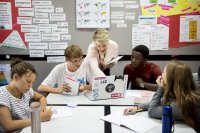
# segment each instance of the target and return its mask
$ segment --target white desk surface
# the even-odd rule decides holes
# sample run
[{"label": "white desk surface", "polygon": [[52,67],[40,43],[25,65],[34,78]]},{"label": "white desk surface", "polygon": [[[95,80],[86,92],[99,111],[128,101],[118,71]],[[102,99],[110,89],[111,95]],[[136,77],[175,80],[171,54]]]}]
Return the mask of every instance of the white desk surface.
[{"label": "white desk surface", "polygon": [[76,95],[77,96],[72,96],[64,94],[56,94],[48,93],[50,94],[46,97],[47,101],[47,104],[70,104],[87,105],[133,105],[134,103],[134,99],[133,97],[129,97],[114,99],[110,99],[102,100],[92,101],[87,98],[87,97],[82,94]]},{"label": "white desk surface", "polygon": [[[87,105],[134,105],[134,96],[138,97],[142,96],[142,92],[147,93],[149,96],[149,92],[152,96],[153,95],[152,91],[143,91],[131,90],[127,90],[124,98],[112,99],[101,100],[93,101],[89,100],[83,93],[81,93],[78,95],[73,96],[65,94],[56,94],[48,93],[50,94],[46,97],[47,101],[47,104],[70,104]],[[151,101],[151,98],[150,99]]]},{"label": "white desk surface", "polygon": [[[176,122],[175,123],[175,128],[174,133],[195,133],[195,131],[190,127],[184,123],[178,122],[180,123]],[[112,128],[112,133],[133,133],[133,131],[128,129],[124,127],[116,126],[118,125],[111,124]],[[161,124],[156,127],[148,131],[147,133],[161,133],[162,131],[162,124]],[[123,107],[111,106],[111,113],[114,112],[119,111],[117,110],[122,110],[126,108],[125,106]],[[147,111],[145,112],[141,112],[136,114],[136,115],[140,115],[148,117]],[[154,121],[157,121],[161,123],[161,120],[154,119],[156,120]],[[144,125],[145,127],[145,123],[143,123]]]},{"label": "white desk surface", "polygon": [[[65,132],[74,133],[103,133],[104,131],[104,121],[98,119],[104,116],[104,107],[100,106],[90,107],[92,106],[78,106],[75,108],[70,108],[74,115],[67,117],[61,118],[57,118],[51,119],[51,121],[41,123],[41,133],[67,133]],[[21,133],[31,133],[31,126],[24,128]],[[60,108],[66,108],[66,106],[55,106],[53,107]]]}]

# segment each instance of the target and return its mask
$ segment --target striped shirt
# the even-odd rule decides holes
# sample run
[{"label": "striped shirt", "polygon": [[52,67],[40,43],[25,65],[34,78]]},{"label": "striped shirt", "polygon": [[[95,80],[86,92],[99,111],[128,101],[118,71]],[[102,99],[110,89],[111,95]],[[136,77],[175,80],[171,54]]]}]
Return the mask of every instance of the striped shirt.
[{"label": "striped shirt", "polygon": [[[24,119],[31,118],[31,114],[29,106],[30,99],[33,97],[34,92],[32,88],[28,91],[23,94],[21,99],[16,98],[7,90],[6,86],[2,86],[1,88],[0,86],[0,106],[5,106],[9,108],[11,112],[11,116],[13,120],[19,120]],[[4,133],[3,129],[2,128],[0,124],[0,133]],[[15,132],[19,132],[22,130],[19,130]]]}]

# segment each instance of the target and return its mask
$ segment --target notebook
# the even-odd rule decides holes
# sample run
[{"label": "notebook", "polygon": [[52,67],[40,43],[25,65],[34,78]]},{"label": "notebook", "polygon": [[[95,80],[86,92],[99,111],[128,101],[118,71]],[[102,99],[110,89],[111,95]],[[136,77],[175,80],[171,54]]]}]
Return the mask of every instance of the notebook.
[{"label": "notebook", "polygon": [[128,75],[122,75],[118,76],[113,75],[109,76],[93,77],[92,87],[92,91],[86,91],[85,90],[84,95],[91,100],[95,100],[108,99],[120,98],[124,97],[126,89],[127,89],[127,85]]},{"label": "notebook", "polygon": [[78,95],[79,89],[80,84],[79,81],[77,81],[73,79],[70,77],[66,76],[64,84],[65,83],[67,83],[71,88],[71,92],[63,92],[63,94],[76,95]]},{"label": "notebook", "polygon": [[[112,113],[101,118],[100,119],[111,123],[119,126],[125,127],[137,133],[144,133],[153,128],[159,125],[159,123],[155,121],[154,120],[144,116],[134,115],[129,115],[127,116],[123,115],[123,111],[119,111]],[[144,124],[145,122],[145,126]]]}]

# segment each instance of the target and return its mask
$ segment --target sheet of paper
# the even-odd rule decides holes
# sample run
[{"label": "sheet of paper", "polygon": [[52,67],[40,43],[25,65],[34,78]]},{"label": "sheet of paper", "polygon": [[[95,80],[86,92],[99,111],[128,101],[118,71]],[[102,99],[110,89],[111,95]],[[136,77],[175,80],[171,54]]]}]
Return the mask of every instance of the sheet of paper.
[{"label": "sheet of paper", "polygon": [[126,90],[126,96],[131,97],[142,97],[141,93],[139,91],[135,90]]},{"label": "sheet of paper", "polygon": [[109,61],[107,62],[108,64],[113,63],[121,59],[123,56],[118,56],[114,58],[113,58]]},{"label": "sheet of paper", "polygon": [[51,112],[52,110],[52,117],[50,118],[59,118],[72,116],[73,114],[68,107],[62,108],[58,108],[52,107]]}]

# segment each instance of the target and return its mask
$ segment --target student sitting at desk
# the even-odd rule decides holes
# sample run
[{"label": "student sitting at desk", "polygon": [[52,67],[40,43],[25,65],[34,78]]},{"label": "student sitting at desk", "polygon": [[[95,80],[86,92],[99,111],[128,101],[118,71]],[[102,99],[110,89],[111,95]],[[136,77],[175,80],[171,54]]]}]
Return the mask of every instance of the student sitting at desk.
[{"label": "student sitting at desk", "polygon": [[149,55],[149,49],[144,45],[139,45],[134,48],[133,47],[131,58],[131,64],[127,64],[124,68],[124,73],[123,71],[124,76],[126,73],[128,76],[128,86],[130,82],[131,84],[131,89],[142,89],[151,90],[155,91],[156,90],[158,86],[156,83],[156,79],[161,75],[161,71],[159,66],[153,63],[149,62],[147,62],[147,59]]},{"label": "student sitting at desk", "polygon": [[35,68],[30,64],[21,60],[21,59],[17,58],[12,60],[11,61],[11,81],[8,85],[0,87],[0,133],[9,132],[20,132],[22,128],[26,127],[31,125],[31,114],[29,106],[30,99],[37,101],[39,101],[41,106],[41,110],[42,110],[40,115],[41,117],[41,121],[47,121],[51,119],[51,112],[46,110],[46,101],[45,97],[40,94],[32,90],[32,85],[36,78],[37,74]]},{"label": "student sitting at desk", "polygon": [[74,80],[79,82],[80,84],[80,86],[79,91],[81,92],[85,90],[91,90],[91,85],[87,85],[86,83],[89,82],[90,84],[93,77],[94,76],[105,76],[104,74],[100,75],[96,74],[99,72],[95,71],[92,71],[89,61],[85,60],[84,61],[83,54],[81,48],[77,45],[69,45],[65,50],[65,54],[66,62],[64,63],[62,63],[54,67],[53,69],[49,74],[38,88],[38,92],[43,92],[58,93],[69,92],[72,90],[71,89],[70,85],[65,83],[66,76],[67,77],[69,77]]},{"label": "student sitting at desk", "polygon": [[94,32],[93,37],[93,42],[89,45],[87,53],[87,57],[92,64],[91,65],[92,69],[95,71],[99,71],[99,69],[103,71],[105,75],[109,76],[110,74],[110,68],[114,66],[116,64],[114,63],[106,63],[109,61],[113,58],[118,56],[118,49],[119,51],[118,45],[117,43],[111,40],[109,40],[109,34],[107,30],[102,28],[103,29],[98,29]]},{"label": "student sitting at desk", "polygon": [[[164,71],[164,72],[161,77],[160,75],[156,81],[159,86],[150,103],[140,104],[139,106],[140,110],[148,110],[148,113],[149,117],[153,118],[157,118],[161,119],[162,117],[162,111],[163,105],[171,105],[172,107],[172,115],[175,120],[182,120],[184,121],[190,126],[197,131],[200,132],[200,92],[197,88],[193,79],[192,74],[190,67],[186,64],[179,61],[171,61],[165,66]],[[135,108],[127,108],[124,112],[125,115],[134,114],[136,113]]]}]

